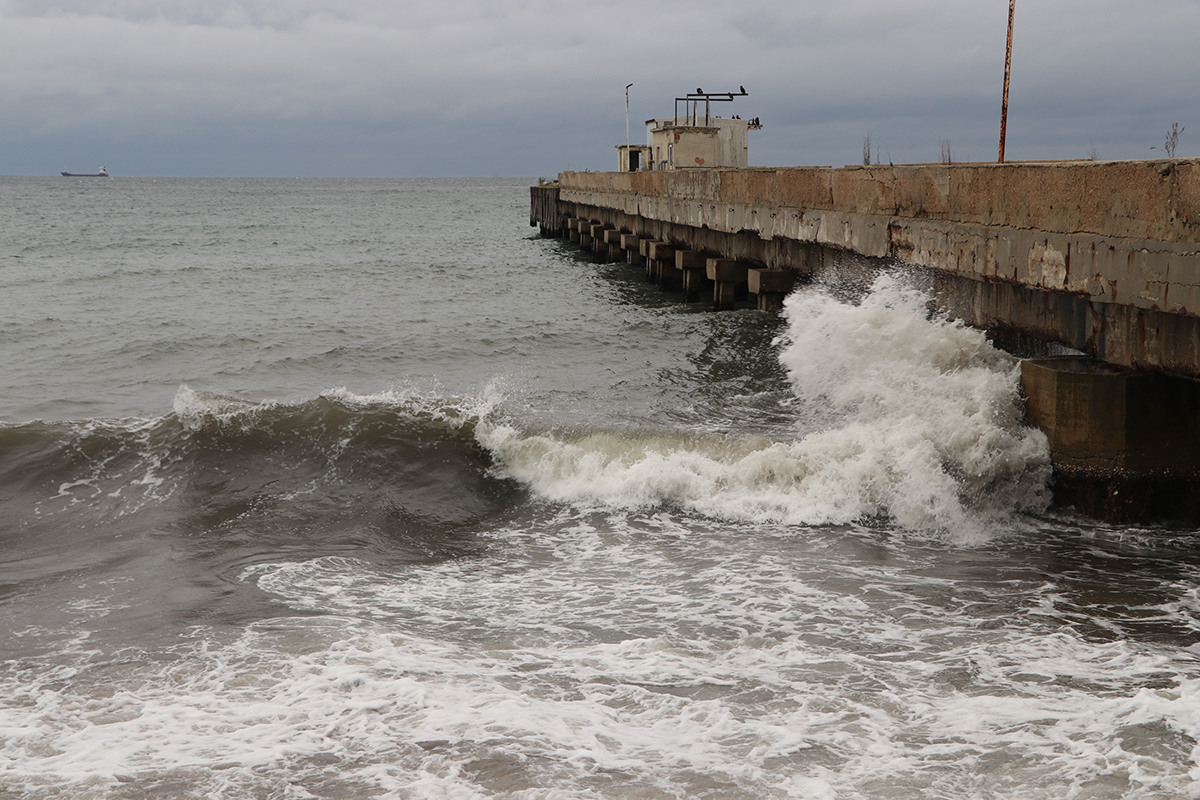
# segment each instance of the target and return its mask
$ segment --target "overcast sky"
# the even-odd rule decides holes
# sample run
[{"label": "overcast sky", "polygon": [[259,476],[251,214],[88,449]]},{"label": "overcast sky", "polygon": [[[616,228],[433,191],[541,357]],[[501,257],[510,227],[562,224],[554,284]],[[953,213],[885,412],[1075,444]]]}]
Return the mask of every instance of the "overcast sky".
[{"label": "overcast sky", "polygon": [[[116,176],[550,176],[563,169],[614,170],[617,145],[625,142],[625,85],[630,82],[631,141],[645,143],[645,119],[672,115],[675,97],[694,90],[750,92],[713,112],[761,118],[764,128],[750,134],[750,165],[861,164],[864,137],[870,134],[884,163],[937,161],[947,140],[956,160],[995,160],[997,152],[1008,0],[422,0],[0,0],[0,175],[52,175],[61,170],[90,173],[103,163]],[[1173,123],[1184,127],[1177,155],[1200,156],[1200,0],[1017,0],[1007,143],[1007,160],[1099,157],[1107,159],[1156,158]]]}]

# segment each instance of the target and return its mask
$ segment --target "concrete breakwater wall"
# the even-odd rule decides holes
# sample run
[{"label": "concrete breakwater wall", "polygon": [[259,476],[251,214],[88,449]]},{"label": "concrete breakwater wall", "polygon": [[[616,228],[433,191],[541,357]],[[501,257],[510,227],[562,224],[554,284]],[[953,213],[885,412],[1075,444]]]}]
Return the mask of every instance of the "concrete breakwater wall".
[{"label": "concrete breakwater wall", "polygon": [[[679,280],[694,298],[696,275],[745,283],[783,273],[802,279],[869,281],[875,272],[902,264],[918,267],[942,309],[976,327],[1068,345],[1098,360],[1027,363],[1023,385],[1031,401],[1030,419],[1049,434],[1056,471],[1056,494],[1111,520],[1157,515],[1200,517],[1200,414],[1193,378],[1200,378],[1200,160],[1135,161],[690,170],[638,173],[562,173],[556,186],[532,187],[531,220],[548,235],[566,235],[573,226],[575,242],[604,244],[645,260],[660,281]],[[1129,380],[1145,372],[1160,374],[1155,380]],[[791,286],[772,280],[757,289]],[[713,300],[721,307],[720,280]]]},{"label": "concrete breakwater wall", "polygon": [[[561,173],[557,201],[564,215],[612,224],[619,230],[643,231],[704,251],[766,267],[813,275],[829,262],[821,248],[898,261],[937,271],[942,305],[972,324],[1015,330],[1069,345],[1110,363],[1200,377],[1200,159],[1133,162],[1063,162],[1027,164],[873,166],[869,167],[687,170],[637,173]],[[536,221],[553,227],[561,223],[542,218]],[[944,280],[951,276],[969,279],[967,283]]]}]

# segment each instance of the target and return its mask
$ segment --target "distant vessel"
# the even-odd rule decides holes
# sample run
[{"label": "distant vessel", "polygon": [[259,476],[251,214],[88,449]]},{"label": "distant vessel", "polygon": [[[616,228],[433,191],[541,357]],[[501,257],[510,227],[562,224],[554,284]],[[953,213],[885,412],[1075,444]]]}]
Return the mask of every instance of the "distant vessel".
[{"label": "distant vessel", "polygon": [[98,172],[93,174],[86,174],[70,173],[66,171],[61,172],[62,176],[75,177],[109,177],[105,166],[101,166]]}]

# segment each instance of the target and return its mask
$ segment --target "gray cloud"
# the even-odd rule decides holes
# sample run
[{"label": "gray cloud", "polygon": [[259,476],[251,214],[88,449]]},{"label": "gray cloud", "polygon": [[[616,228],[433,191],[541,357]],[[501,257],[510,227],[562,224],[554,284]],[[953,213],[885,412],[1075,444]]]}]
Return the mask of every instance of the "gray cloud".
[{"label": "gray cloud", "polygon": [[[854,163],[869,130],[885,161],[936,161],[942,139],[950,139],[959,158],[995,158],[1008,3],[941,0],[809,2],[617,2],[449,0],[410,7],[371,0],[302,0],[297,2],[0,0],[0,174],[45,174],[106,164],[115,175],[434,175],[549,174],[563,168],[611,169],[624,134],[624,86],[631,81],[632,138],[641,141],[643,119],[672,114],[673,98],[698,86],[723,92],[744,84],[752,94],[714,112],[762,117],[767,127],[751,136],[751,164]],[[1082,158],[1092,145],[1109,158],[1150,157],[1172,121],[1188,126],[1180,150],[1200,140],[1197,35],[1200,30],[1200,5],[1194,0],[1145,0],[1137,5],[1113,0],[1019,0],[1007,150],[1010,158]]]}]

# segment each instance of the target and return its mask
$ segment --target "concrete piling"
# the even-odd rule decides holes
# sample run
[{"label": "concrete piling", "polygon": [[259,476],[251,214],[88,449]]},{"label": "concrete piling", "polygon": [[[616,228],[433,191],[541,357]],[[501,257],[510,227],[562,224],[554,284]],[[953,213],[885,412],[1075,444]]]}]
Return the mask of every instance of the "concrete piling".
[{"label": "concrete piling", "polygon": [[709,258],[706,262],[706,271],[708,279],[714,282],[714,291],[713,296],[714,310],[726,310],[733,309],[738,296],[740,286],[747,283],[748,271],[751,265],[731,259]]},{"label": "concrete piling", "polygon": [[607,246],[604,239],[606,232],[612,227],[601,223],[593,223],[590,228],[591,248],[594,255],[594,260],[598,263],[604,263],[607,259]]},{"label": "concrete piling", "polygon": [[707,279],[706,268],[707,256],[702,252],[693,250],[680,249],[676,251],[676,262],[675,266],[680,278],[680,287],[683,291],[685,300],[691,302],[699,300],[702,291],[710,286]]},{"label": "concrete piling", "polygon": [[794,285],[796,276],[792,273],[781,270],[748,269],[747,274],[748,292],[757,296],[757,308],[762,311],[777,312],[781,310],[784,297],[791,292]]},{"label": "concrete piling", "polygon": [[1093,515],[1119,524],[1161,515],[1200,523],[1200,394],[1200,382],[1158,374],[1134,372],[1082,356],[1023,360],[1020,374],[1028,421],[1046,433],[1052,456],[1056,501],[1062,505],[1074,505]]},{"label": "concrete piling", "polygon": [[658,274],[658,265],[652,254],[654,245],[667,244],[664,242],[653,239],[645,239],[640,242],[640,250],[644,263],[647,282],[656,282]]},{"label": "concrete piling", "polygon": [[644,263],[644,258],[641,253],[640,244],[644,239],[634,234],[622,234],[620,243],[622,248],[626,251],[626,259],[629,264],[633,266],[642,266]]},{"label": "concrete piling", "polygon": [[622,232],[613,228],[607,228],[604,233],[604,241],[606,249],[606,261],[624,261],[623,252],[621,247],[621,243]]},{"label": "concrete piling", "polygon": [[676,247],[666,242],[654,241],[649,244],[648,248],[647,265],[653,265],[652,269],[648,267],[648,277],[666,291],[671,288],[674,270]]}]

